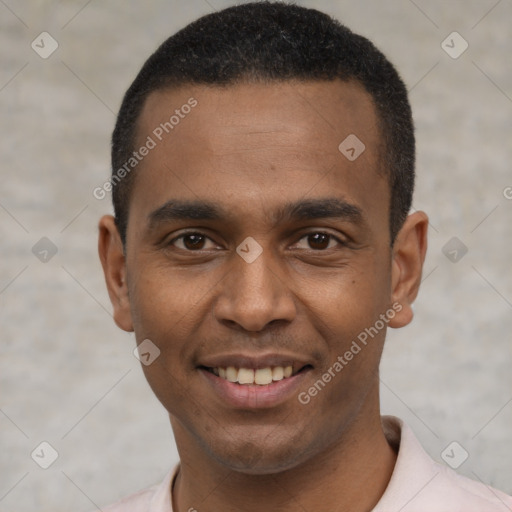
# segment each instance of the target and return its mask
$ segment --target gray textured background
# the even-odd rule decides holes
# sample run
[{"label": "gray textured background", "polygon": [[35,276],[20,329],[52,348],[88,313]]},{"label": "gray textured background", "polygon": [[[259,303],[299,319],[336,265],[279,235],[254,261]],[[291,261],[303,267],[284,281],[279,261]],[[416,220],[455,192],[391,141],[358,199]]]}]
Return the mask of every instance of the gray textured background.
[{"label": "gray textured background", "polygon": [[[1,0],[0,5],[0,101],[2,129],[0,140],[0,230],[2,249],[0,272],[0,437],[0,511],[86,511],[161,480],[177,457],[167,416],[146,383],[133,353],[134,337],[115,328],[96,250],[97,219],[111,208],[109,199],[96,200],[91,193],[109,174],[109,138],[122,95],[146,58],[166,37],[198,16],[235,3],[218,0],[123,2],[119,0],[27,1]],[[416,318],[408,328],[389,332],[382,367],[382,411],[404,417],[433,457],[441,461],[442,450],[455,439],[470,455],[458,471],[512,494],[512,198],[512,134],[511,0],[448,1],[319,1],[297,2],[327,11],[375,42],[397,66],[408,85],[417,127],[419,177],[413,206],[431,215],[430,241],[423,286],[415,306]],[[29,455],[44,440],[56,448],[60,456],[48,470],[40,469]],[[451,58],[440,45],[452,31],[458,31],[470,46],[458,59]],[[59,42],[58,50],[43,60],[30,45],[45,30]],[[59,250],[47,263],[38,261],[31,248],[43,237],[48,237]],[[443,255],[443,247],[456,236],[469,250],[456,264]]]}]

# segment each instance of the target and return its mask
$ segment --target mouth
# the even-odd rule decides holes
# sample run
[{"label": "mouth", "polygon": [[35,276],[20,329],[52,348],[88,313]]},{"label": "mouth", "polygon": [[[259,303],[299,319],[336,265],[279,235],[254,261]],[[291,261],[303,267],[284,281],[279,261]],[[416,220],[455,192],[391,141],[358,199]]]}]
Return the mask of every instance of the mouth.
[{"label": "mouth", "polygon": [[298,393],[305,385],[308,373],[314,369],[313,365],[292,355],[276,354],[261,355],[257,356],[231,355],[221,355],[201,361],[197,369],[202,376],[206,385],[204,398],[208,401],[212,400],[224,407],[246,410],[267,409],[287,404],[293,404]]},{"label": "mouth", "polygon": [[295,371],[293,364],[283,366],[268,366],[261,368],[253,368],[229,366],[220,366],[212,367],[200,366],[199,368],[231,383],[247,386],[257,385],[258,386],[268,386],[276,382],[291,378],[300,373],[312,368],[309,364],[301,366],[295,365]]}]

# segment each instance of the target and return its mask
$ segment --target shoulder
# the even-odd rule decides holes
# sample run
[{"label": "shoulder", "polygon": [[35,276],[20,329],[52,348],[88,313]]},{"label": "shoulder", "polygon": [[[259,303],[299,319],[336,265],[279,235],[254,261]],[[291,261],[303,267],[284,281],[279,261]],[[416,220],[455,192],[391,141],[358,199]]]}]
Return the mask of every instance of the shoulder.
[{"label": "shoulder", "polygon": [[152,486],[152,487],[142,490],[126,497],[106,507],[102,507],[102,512],[145,512],[147,511],[157,488],[157,486]]},{"label": "shoulder", "polygon": [[171,489],[175,478],[179,470],[179,463],[174,469],[169,472],[161,483],[137,492],[126,497],[106,507],[101,508],[102,512],[172,512],[172,504]]},{"label": "shoulder", "polygon": [[481,512],[510,512],[512,508],[512,497],[483,483],[458,474],[452,469],[433,460],[424,450],[410,428],[398,418],[386,416],[382,418],[384,431],[389,442],[397,447],[398,453],[396,464],[388,487],[373,512],[387,512],[391,510],[400,510],[404,512]]},{"label": "shoulder", "polygon": [[512,510],[512,497],[499,490],[487,485],[482,482],[473,480],[457,473],[452,469],[437,463],[433,463],[439,472],[437,477],[432,481],[433,485],[433,492],[443,499],[446,510],[455,511],[474,512],[504,512]]}]

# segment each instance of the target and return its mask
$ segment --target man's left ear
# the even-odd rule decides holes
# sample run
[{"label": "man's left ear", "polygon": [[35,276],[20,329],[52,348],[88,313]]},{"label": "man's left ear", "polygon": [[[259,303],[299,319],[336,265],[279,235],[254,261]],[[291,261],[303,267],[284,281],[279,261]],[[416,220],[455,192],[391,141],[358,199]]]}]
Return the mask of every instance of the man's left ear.
[{"label": "man's left ear", "polygon": [[422,270],[427,248],[428,217],[423,211],[417,211],[407,217],[394,242],[392,253],[391,299],[393,304],[399,303],[402,307],[399,311],[396,307],[397,314],[389,322],[389,326],[395,328],[402,327],[410,323],[413,317],[412,304],[417,296],[421,280]]}]

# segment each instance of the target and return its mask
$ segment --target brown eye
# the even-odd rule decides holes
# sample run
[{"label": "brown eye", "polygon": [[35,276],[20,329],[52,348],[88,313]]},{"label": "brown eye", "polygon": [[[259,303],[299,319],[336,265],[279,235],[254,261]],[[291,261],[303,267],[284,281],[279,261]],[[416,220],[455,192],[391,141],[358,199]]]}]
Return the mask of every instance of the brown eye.
[{"label": "brown eye", "polygon": [[[304,235],[300,240],[306,239],[307,247],[301,247],[307,249],[311,249],[320,251],[332,248],[337,244],[341,246],[346,245],[343,242],[333,235],[328,233],[320,232],[316,232]],[[331,242],[335,242],[333,246]]]},{"label": "brown eye", "polygon": [[308,236],[308,242],[311,248],[316,249],[325,249],[329,246],[330,236],[323,233],[316,233],[318,234],[313,234]]},{"label": "brown eye", "polygon": [[[185,233],[173,239],[169,244],[183,250],[191,251],[195,251],[204,249],[205,243],[210,238],[200,233]],[[177,245],[176,242],[180,242]]]},{"label": "brown eye", "polygon": [[192,234],[191,235],[187,235],[183,237],[183,242],[185,247],[188,249],[192,250],[197,249],[201,249],[203,246],[205,241],[203,235]]}]

